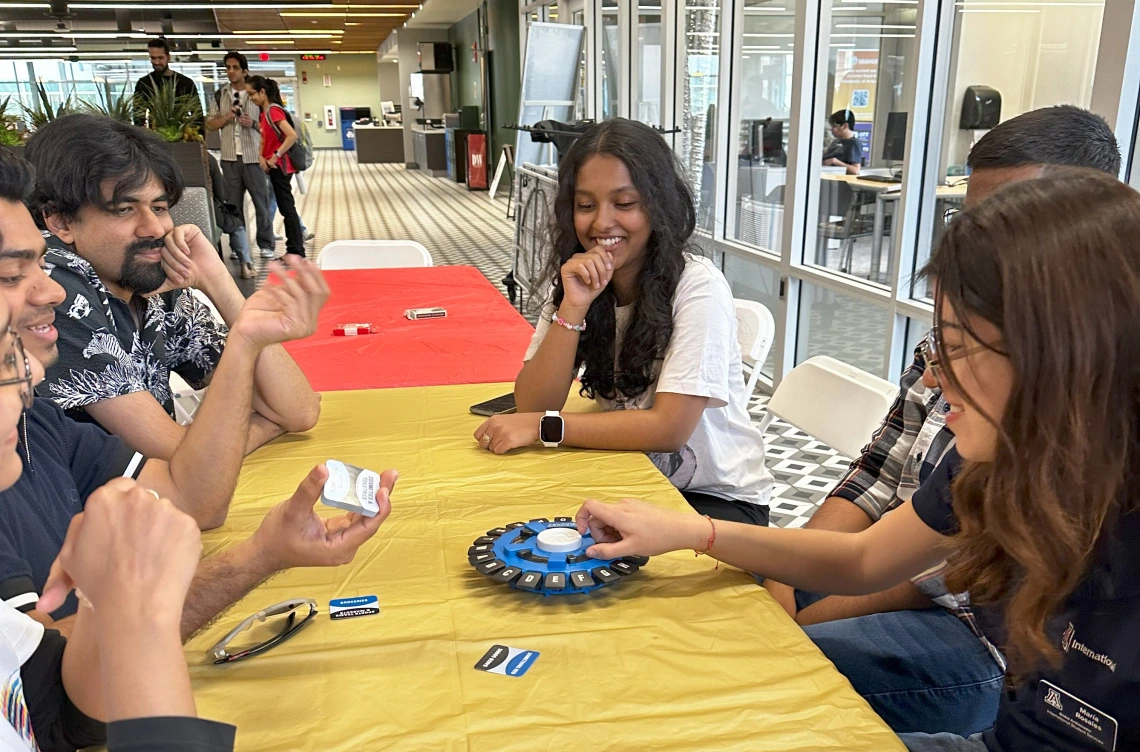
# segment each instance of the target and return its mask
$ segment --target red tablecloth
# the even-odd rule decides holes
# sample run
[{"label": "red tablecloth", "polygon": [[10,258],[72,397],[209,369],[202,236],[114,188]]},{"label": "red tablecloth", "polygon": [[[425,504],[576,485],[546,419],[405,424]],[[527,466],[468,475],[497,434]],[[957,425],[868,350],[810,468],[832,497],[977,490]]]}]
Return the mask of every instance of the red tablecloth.
[{"label": "red tablecloth", "polygon": [[[474,267],[444,266],[427,268],[326,271],[332,293],[320,317],[318,332],[308,339],[285,344],[316,391],[447,385],[514,381],[534,329]],[[402,315],[409,308],[438,307],[447,309],[447,318],[410,321]],[[333,336],[332,331],[337,324],[371,323],[379,333],[356,336]]]}]

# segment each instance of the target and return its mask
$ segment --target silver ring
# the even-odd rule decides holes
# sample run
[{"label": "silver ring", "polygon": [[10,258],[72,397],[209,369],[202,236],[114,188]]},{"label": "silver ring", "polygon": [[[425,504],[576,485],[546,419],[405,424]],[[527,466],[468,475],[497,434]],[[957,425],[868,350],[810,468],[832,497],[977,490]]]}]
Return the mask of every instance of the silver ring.
[{"label": "silver ring", "polygon": [[482,441],[489,444],[491,440],[490,436],[486,434],[484,434],[482,438]]},{"label": "silver ring", "polygon": [[152,489],[145,489],[147,493],[148,493],[153,496],[156,500],[161,500],[160,496],[157,492]]}]

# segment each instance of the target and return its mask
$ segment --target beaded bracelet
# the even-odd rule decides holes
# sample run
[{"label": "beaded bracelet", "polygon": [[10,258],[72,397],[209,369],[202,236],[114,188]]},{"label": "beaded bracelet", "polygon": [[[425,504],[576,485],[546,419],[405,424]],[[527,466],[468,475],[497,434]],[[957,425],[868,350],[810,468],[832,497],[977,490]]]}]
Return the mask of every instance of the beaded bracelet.
[{"label": "beaded bracelet", "polygon": [[[707,515],[703,515],[710,523],[711,529],[711,533],[706,542],[704,549],[699,551],[694,550],[695,554],[697,557],[708,554],[713,548],[716,538],[716,526],[711,517]],[[719,560],[714,568],[715,569],[719,569]]]},{"label": "beaded bracelet", "polygon": [[558,311],[554,311],[551,317],[551,321],[555,324],[559,325],[569,330],[579,332],[584,332],[586,329],[586,324],[585,320],[579,325],[574,325],[566,321],[559,315]]}]

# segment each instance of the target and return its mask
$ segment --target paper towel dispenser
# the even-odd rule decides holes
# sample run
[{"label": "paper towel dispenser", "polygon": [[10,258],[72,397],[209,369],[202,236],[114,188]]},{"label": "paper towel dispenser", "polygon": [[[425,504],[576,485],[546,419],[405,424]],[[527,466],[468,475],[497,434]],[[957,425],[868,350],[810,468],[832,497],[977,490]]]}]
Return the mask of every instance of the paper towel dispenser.
[{"label": "paper towel dispenser", "polygon": [[1001,93],[991,87],[982,85],[973,85],[967,87],[963,98],[960,121],[960,129],[967,130],[981,130],[990,129],[999,124],[1001,112]]}]

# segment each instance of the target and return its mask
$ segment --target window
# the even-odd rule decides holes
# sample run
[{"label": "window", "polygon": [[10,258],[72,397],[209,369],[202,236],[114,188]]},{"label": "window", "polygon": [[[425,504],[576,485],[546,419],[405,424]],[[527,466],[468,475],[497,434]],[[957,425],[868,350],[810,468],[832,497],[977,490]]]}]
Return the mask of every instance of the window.
[{"label": "window", "polygon": [[821,70],[819,84],[824,92],[822,110],[816,113],[813,159],[820,167],[819,179],[808,187],[819,195],[817,232],[809,240],[804,262],[881,284],[890,279],[889,251],[893,220],[900,193],[897,182],[903,160],[910,103],[903,101],[904,82],[913,73],[917,0],[892,0],[878,3],[844,0],[835,3],[832,17],[827,70]]},{"label": "window", "polygon": [[[584,38],[579,58],[578,77],[578,91],[575,104],[574,116],[576,120],[583,120],[587,118],[588,112],[588,103],[587,99],[589,94],[587,54],[588,43]],[[584,10],[574,10],[572,20],[573,25],[585,26],[585,15]]]},{"label": "window", "polygon": [[[778,311],[779,301],[779,273],[775,270],[743,257],[727,252],[724,257],[724,273],[730,284],[734,298],[750,300],[762,303],[775,317]],[[769,379],[774,378],[775,346],[771,346],[767,357],[761,368],[761,374]]]},{"label": "window", "polygon": [[680,156],[693,189],[697,205],[697,225],[700,230],[712,232],[714,224],[714,174],[716,115],[719,80],[721,25],[721,13],[717,0],[695,0],[686,6],[684,21],[680,26],[684,29],[683,50],[683,64],[678,68],[684,89],[680,125],[681,131]]},{"label": "window", "polygon": [[663,74],[662,17],[661,0],[642,0],[638,7],[637,46],[637,69],[635,77],[637,81],[637,97],[635,119],[647,124],[660,127],[663,123],[661,107]]},{"label": "window", "polygon": [[603,0],[602,6],[600,50],[601,54],[601,120],[619,116],[620,112],[619,104],[621,93],[621,47],[619,35],[619,12],[617,0]]},{"label": "window", "polygon": [[[963,106],[991,96],[986,88],[1000,94],[1000,108],[981,108],[983,118],[995,116],[1002,122],[1030,110],[1058,104],[1074,104],[1086,108],[1090,106],[1104,7],[1103,0],[1074,2],[1043,0],[999,3],[959,0],[955,9],[955,47],[950,67],[940,166],[941,179],[933,191],[934,210],[926,237],[930,243],[920,243],[916,271],[920,269],[939,239],[946,222],[963,201],[967,157],[973,143],[992,123],[969,120],[979,109],[968,107],[964,121]],[[918,279],[913,286],[913,297],[930,299],[926,283]]]},{"label": "window", "polygon": [[784,212],[784,189],[787,173],[786,151],[792,102],[793,48],[797,0],[745,0],[742,56],[740,63],[741,88],[736,173],[736,194],[731,210],[736,210],[736,240],[775,253],[779,253]]},{"label": "window", "polygon": [[[923,320],[907,317],[906,322],[906,326],[905,349],[903,353],[902,366],[902,372],[910,367],[913,362],[913,355],[920,342],[926,337],[931,328],[931,320]],[[901,377],[901,372],[895,376]]]},{"label": "window", "polygon": [[818,355],[826,355],[871,373],[885,377],[890,323],[890,312],[871,303],[809,283],[805,282],[801,284],[796,357],[796,365]]}]

